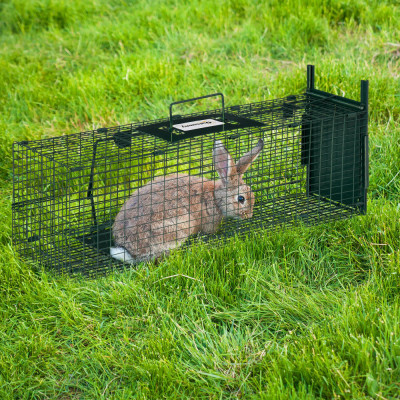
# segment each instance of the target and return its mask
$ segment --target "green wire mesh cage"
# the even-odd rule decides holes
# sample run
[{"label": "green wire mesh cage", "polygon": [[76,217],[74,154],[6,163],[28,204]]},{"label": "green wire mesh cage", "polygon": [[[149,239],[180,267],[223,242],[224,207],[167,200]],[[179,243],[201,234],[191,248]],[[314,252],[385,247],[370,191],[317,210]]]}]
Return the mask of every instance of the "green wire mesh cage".
[{"label": "green wire mesh cage", "polygon": [[15,142],[13,149],[13,242],[20,255],[60,272],[94,274],[149,260],[157,260],[168,255],[171,250],[200,240],[222,243],[230,237],[296,223],[316,224],[366,212],[368,179],[368,81],[361,81],[361,102],[356,101],[314,89],[314,66],[309,65],[307,71],[307,89],[305,93],[278,99],[243,105],[225,107],[223,95],[219,93],[190,100],[214,97],[221,99],[221,108],[184,115],[175,115],[173,109],[179,102],[171,104],[169,118],[101,129],[42,140]]}]

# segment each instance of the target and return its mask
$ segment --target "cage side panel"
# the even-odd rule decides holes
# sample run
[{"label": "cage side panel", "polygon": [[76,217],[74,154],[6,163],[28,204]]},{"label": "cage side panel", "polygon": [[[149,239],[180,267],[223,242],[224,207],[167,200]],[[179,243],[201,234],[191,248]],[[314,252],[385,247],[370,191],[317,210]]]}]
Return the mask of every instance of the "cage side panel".
[{"label": "cage side panel", "polygon": [[309,194],[317,195],[348,206],[358,206],[362,200],[362,181],[363,165],[361,157],[363,144],[360,133],[360,121],[356,112],[345,116],[337,116],[327,119],[309,121],[303,127],[304,138],[302,160],[308,164],[309,171],[308,186]]},{"label": "cage side panel", "polygon": [[54,213],[54,202],[56,197],[63,189],[63,183],[56,179],[56,173],[53,161],[33,151],[29,147],[22,145],[14,144],[14,192],[12,210],[13,208],[13,241],[22,257],[29,258],[42,264],[49,247],[54,245],[57,235],[57,217]]},{"label": "cage side panel", "polygon": [[26,218],[29,194],[27,193],[28,179],[27,173],[28,153],[28,149],[24,146],[18,143],[14,143],[13,150],[13,192],[12,215],[12,221],[13,243],[19,254],[24,257],[28,256],[28,240],[31,236],[30,232],[27,227],[27,218]]},{"label": "cage side panel", "polygon": [[[119,261],[110,257],[110,248],[114,246],[112,227],[115,217],[124,203],[139,187],[143,186],[157,176],[163,175],[167,170],[164,161],[166,143],[154,137],[143,135],[133,137],[129,146],[120,147],[112,140],[104,140],[100,137],[87,148],[86,143],[84,152],[92,158],[89,162],[84,162],[77,168],[70,168],[67,177],[67,205],[68,227],[65,231],[69,242],[70,265],[73,272],[96,273],[123,266]],[[178,161],[174,160],[175,166]]]}]

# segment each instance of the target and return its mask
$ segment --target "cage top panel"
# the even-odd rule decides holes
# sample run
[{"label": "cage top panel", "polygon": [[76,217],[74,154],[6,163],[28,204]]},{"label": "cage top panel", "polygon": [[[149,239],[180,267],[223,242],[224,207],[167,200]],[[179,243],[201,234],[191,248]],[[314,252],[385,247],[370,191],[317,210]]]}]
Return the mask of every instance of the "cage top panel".
[{"label": "cage top panel", "polygon": [[[94,150],[101,141],[110,141],[115,148],[134,148],[150,154],[165,150],[168,145],[181,145],[198,135],[189,134],[179,141],[179,135],[186,134],[179,129],[174,129],[173,133],[175,140],[171,143],[158,135],[151,134],[151,127],[156,126],[161,129],[168,129],[171,121],[167,118],[155,120],[151,120],[108,128],[104,128],[56,137],[32,141],[16,142],[17,150],[25,149],[67,168],[73,172],[84,168],[91,164]],[[220,125],[213,129],[203,130],[202,137],[214,132],[226,133],[227,137],[238,136],[263,131],[274,131],[287,127],[292,128],[300,125],[304,122],[303,118],[308,108],[312,108],[312,120],[322,120],[351,113],[357,111],[350,105],[334,102],[335,95],[325,98],[317,98],[307,93],[296,95],[292,95],[282,98],[254,103],[226,107],[225,112],[228,117],[226,126]],[[210,117],[217,120],[222,110],[217,109],[181,116],[174,116],[174,124],[184,121],[192,121],[198,119],[206,119]]]}]

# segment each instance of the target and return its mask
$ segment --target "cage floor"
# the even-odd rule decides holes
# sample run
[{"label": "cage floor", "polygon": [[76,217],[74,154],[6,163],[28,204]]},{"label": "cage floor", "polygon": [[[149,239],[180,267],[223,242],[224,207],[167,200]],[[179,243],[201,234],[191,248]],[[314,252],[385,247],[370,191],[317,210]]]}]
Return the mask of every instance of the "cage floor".
[{"label": "cage floor", "polygon": [[[287,226],[291,226],[300,224],[311,225],[347,218],[356,212],[356,210],[315,196],[307,197],[305,193],[278,198],[274,201],[259,202],[254,208],[253,218],[242,221],[228,220],[223,223],[219,232],[214,235],[199,235],[189,238],[182,248],[195,245],[198,241],[220,244],[233,237],[257,231],[261,234],[265,230],[270,231]],[[69,235],[74,234],[74,240],[70,242],[68,246],[54,246],[52,250],[40,254],[46,263],[57,270],[70,273],[82,273],[89,276],[114,269],[118,270],[124,267],[123,263],[108,256],[110,244],[110,224],[104,224],[94,233],[90,227],[84,232],[68,231]],[[57,260],[65,259],[67,254],[68,261],[58,265]],[[96,236],[101,239],[96,240]],[[97,246],[100,241],[101,246]]]}]

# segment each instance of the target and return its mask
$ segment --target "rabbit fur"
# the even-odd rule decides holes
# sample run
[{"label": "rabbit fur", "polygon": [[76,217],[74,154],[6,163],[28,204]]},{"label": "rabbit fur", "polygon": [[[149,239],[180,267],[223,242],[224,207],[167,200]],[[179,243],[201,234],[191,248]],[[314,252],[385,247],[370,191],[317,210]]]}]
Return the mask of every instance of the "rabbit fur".
[{"label": "rabbit fur", "polygon": [[223,218],[233,217],[239,219],[251,218],[253,213],[254,197],[249,186],[243,181],[243,175],[263,149],[263,142],[261,138],[255,147],[250,151],[242,156],[236,164],[224,146],[221,141],[215,141],[213,151],[213,162],[220,179],[216,181],[206,179],[200,176],[191,176],[179,173],[158,177],[137,190],[124,204],[117,215],[112,228],[115,246],[110,248],[110,255],[119,260],[130,263],[137,263],[161,258],[171,250],[181,245],[189,236],[200,232],[205,233],[215,233]]}]

